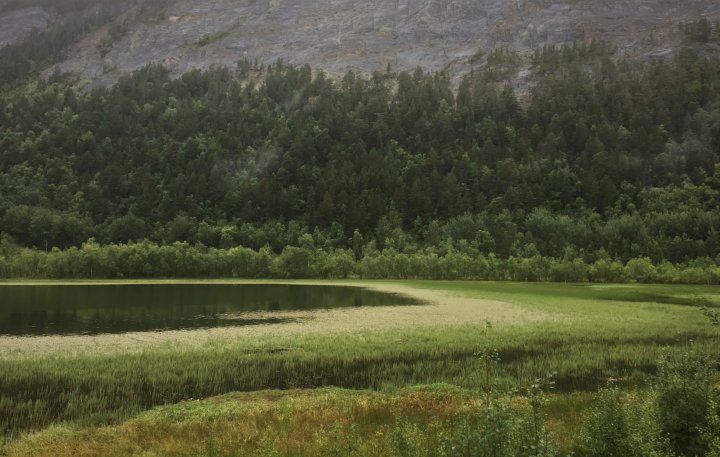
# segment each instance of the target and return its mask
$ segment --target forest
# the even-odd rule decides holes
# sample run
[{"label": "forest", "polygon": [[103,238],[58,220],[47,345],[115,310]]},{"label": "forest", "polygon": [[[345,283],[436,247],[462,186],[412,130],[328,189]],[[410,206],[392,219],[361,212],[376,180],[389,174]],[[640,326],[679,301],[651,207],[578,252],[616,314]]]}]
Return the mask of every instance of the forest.
[{"label": "forest", "polygon": [[[677,26],[684,48],[669,58],[625,58],[610,44],[588,40],[522,55],[510,49],[477,50],[464,74],[386,69],[370,74],[330,75],[312,67],[244,60],[235,66],[173,74],[160,64],[151,64],[106,87],[96,87],[76,75],[49,71],[81,37],[108,27],[96,50],[104,56],[134,23],[159,21],[176,0],[0,0],[0,12],[39,6],[51,15],[47,28],[0,51],[0,305],[0,456],[53,455],[295,456],[720,457],[720,332],[720,58],[714,50],[720,40],[720,22],[703,18]],[[357,287],[413,300],[405,306],[282,307],[275,300],[245,310],[224,308],[210,287],[228,286],[240,297],[261,279],[323,278],[331,281],[284,281],[300,298],[304,286]],[[97,322],[126,319],[105,303],[108,296],[152,320],[178,294],[200,286],[199,326],[108,334]],[[137,305],[126,292],[134,286],[146,290],[153,306]],[[86,324],[79,333],[52,333],[46,330],[61,322]],[[531,76],[521,85],[510,82],[523,69]],[[81,281],[6,281],[7,279],[68,279]],[[36,333],[11,333],[14,328],[32,328]],[[210,34],[190,47],[218,38]],[[176,290],[163,296],[158,286]]]},{"label": "forest", "polygon": [[[48,79],[6,81],[0,93],[0,219],[2,276],[88,277],[89,269],[68,264],[53,270],[47,263],[62,264],[77,253],[139,251],[139,246],[216,256],[217,274],[256,277],[273,270],[228,267],[224,259],[240,249],[273,259],[279,277],[442,277],[717,283],[720,248],[720,165],[720,59],[686,48],[671,60],[639,62],[615,57],[610,46],[594,42],[541,49],[530,59],[536,82],[529,92],[515,93],[511,86],[498,83],[498,75],[518,62],[512,52],[494,51],[487,64],[456,82],[446,73],[396,73],[390,68],[367,77],[349,72],[339,79],[307,67],[241,61],[235,69],[217,68],[174,76],[157,64],[123,77],[115,86],[87,91],[70,75],[55,74]],[[92,273],[106,277],[163,276],[179,270],[179,265],[150,256],[135,267],[118,263]],[[373,259],[386,259],[397,272],[371,272]],[[427,273],[459,258],[463,266],[448,274]],[[281,268],[295,252],[302,268]],[[497,273],[482,273],[486,262],[502,265]],[[402,267],[417,258],[427,259],[423,268]],[[322,263],[337,258],[342,267]],[[187,275],[210,275],[194,270]]]}]

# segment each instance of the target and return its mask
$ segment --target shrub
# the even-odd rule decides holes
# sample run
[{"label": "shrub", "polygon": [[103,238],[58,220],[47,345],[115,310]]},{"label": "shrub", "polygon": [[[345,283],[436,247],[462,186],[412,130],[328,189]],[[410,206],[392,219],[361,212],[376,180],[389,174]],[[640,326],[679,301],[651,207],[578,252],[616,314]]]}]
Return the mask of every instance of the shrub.
[{"label": "shrub", "polygon": [[668,441],[663,438],[658,419],[656,404],[652,398],[633,402],[628,399],[623,399],[619,389],[615,387],[610,387],[600,391],[596,396],[592,405],[585,419],[577,444],[577,456],[582,457],[664,457],[670,455]]},{"label": "shrub", "polygon": [[710,411],[713,395],[710,373],[711,362],[691,346],[686,352],[672,356],[668,353],[660,360],[658,379],[656,387],[657,391],[658,416],[662,430],[667,436],[674,452],[679,455],[686,456],[706,455],[709,449],[708,439],[702,434],[712,425],[708,422],[712,417]]},{"label": "shrub", "polygon": [[443,441],[441,448],[441,455],[449,457],[483,457],[487,456],[502,457],[513,457],[518,455],[515,437],[518,423],[511,413],[509,404],[506,399],[494,398],[478,408],[472,413],[460,418],[450,433]]}]

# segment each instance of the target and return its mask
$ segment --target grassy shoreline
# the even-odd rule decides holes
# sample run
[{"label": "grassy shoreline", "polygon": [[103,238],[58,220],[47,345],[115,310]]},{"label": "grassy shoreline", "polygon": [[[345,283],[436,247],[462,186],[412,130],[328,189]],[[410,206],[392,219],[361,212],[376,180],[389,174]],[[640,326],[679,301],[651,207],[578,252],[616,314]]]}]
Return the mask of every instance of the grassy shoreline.
[{"label": "grassy shoreline", "polygon": [[[577,402],[567,399],[587,399],[586,394],[606,385],[609,379],[626,390],[643,389],[657,368],[657,361],[664,352],[681,353],[691,346],[697,350],[718,354],[718,335],[692,301],[694,296],[718,300],[720,288],[701,286],[634,286],[416,281],[292,281],[314,284],[347,284],[432,298],[434,304],[400,310],[396,318],[405,325],[375,328],[362,326],[333,331],[326,324],[340,316],[318,321],[317,331],[284,332],[281,326],[272,334],[221,334],[193,343],[189,332],[157,344],[137,344],[134,351],[101,351],[91,337],[76,337],[75,344],[85,338],[91,343],[71,352],[68,346],[59,346],[56,351],[0,356],[0,405],[5,433],[21,433],[18,444],[34,438],[21,432],[56,427],[82,427],[85,433],[101,433],[94,427],[122,423],[154,407],[241,391],[249,392],[340,387],[355,392],[401,392],[417,385],[449,384],[477,393],[485,383],[486,366],[477,354],[484,350],[496,350],[500,360],[492,374],[493,383],[503,389],[525,388],[537,378],[554,372],[559,416],[574,411]],[[504,321],[482,311],[520,309],[520,313]],[[453,325],[437,320],[439,314],[463,310]],[[378,310],[364,310],[346,317],[358,318],[364,314],[371,323],[383,321],[387,314],[373,322],[371,315]],[[560,420],[558,428],[564,434],[573,435]],[[422,311],[431,319],[423,323],[417,320]],[[543,319],[527,319],[527,315],[542,315]],[[492,329],[486,328],[486,319],[492,323]]]}]

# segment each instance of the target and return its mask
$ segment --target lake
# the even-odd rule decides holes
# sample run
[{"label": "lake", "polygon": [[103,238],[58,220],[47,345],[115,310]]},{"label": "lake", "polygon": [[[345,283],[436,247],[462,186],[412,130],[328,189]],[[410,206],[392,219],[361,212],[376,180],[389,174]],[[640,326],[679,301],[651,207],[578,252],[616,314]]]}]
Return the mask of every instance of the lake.
[{"label": "lake", "polygon": [[294,320],[279,311],[311,310],[350,307],[396,306],[418,304],[417,300],[399,295],[385,293],[357,287],[315,285],[265,284],[117,284],[38,285],[0,285],[0,336],[74,335],[207,328],[213,327],[257,325],[290,322]]}]

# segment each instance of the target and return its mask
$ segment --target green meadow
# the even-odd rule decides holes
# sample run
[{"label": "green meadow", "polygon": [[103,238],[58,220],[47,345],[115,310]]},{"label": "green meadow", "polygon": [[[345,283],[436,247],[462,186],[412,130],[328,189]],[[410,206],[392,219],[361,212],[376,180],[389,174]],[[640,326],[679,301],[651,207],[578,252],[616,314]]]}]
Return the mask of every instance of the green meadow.
[{"label": "green meadow", "polygon": [[[225,455],[469,455],[718,455],[720,431],[717,358],[720,353],[720,331],[702,311],[720,306],[720,288],[712,286],[606,285],[539,283],[414,281],[358,283],[339,282],[380,288],[401,287],[422,300],[431,297],[438,304],[403,308],[408,320],[420,324],[358,331],[341,325],[282,334],[235,334],[191,344],[176,341],[152,345],[139,344],[131,350],[33,351],[34,338],[21,341],[23,350],[3,352],[0,361],[0,430],[4,439],[0,455]],[[457,325],[427,323],[421,316],[444,303],[466,303]],[[673,430],[670,414],[679,414],[688,425],[685,429]],[[498,302],[524,311],[500,318]],[[701,415],[694,419],[672,410],[682,404]],[[609,433],[609,424],[623,423],[625,432]],[[362,309],[368,320],[378,310]],[[616,443],[617,451],[597,443]],[[11,340],[0,338],[0,349]],[[543,318],[524,319],[524,314]]]}]

